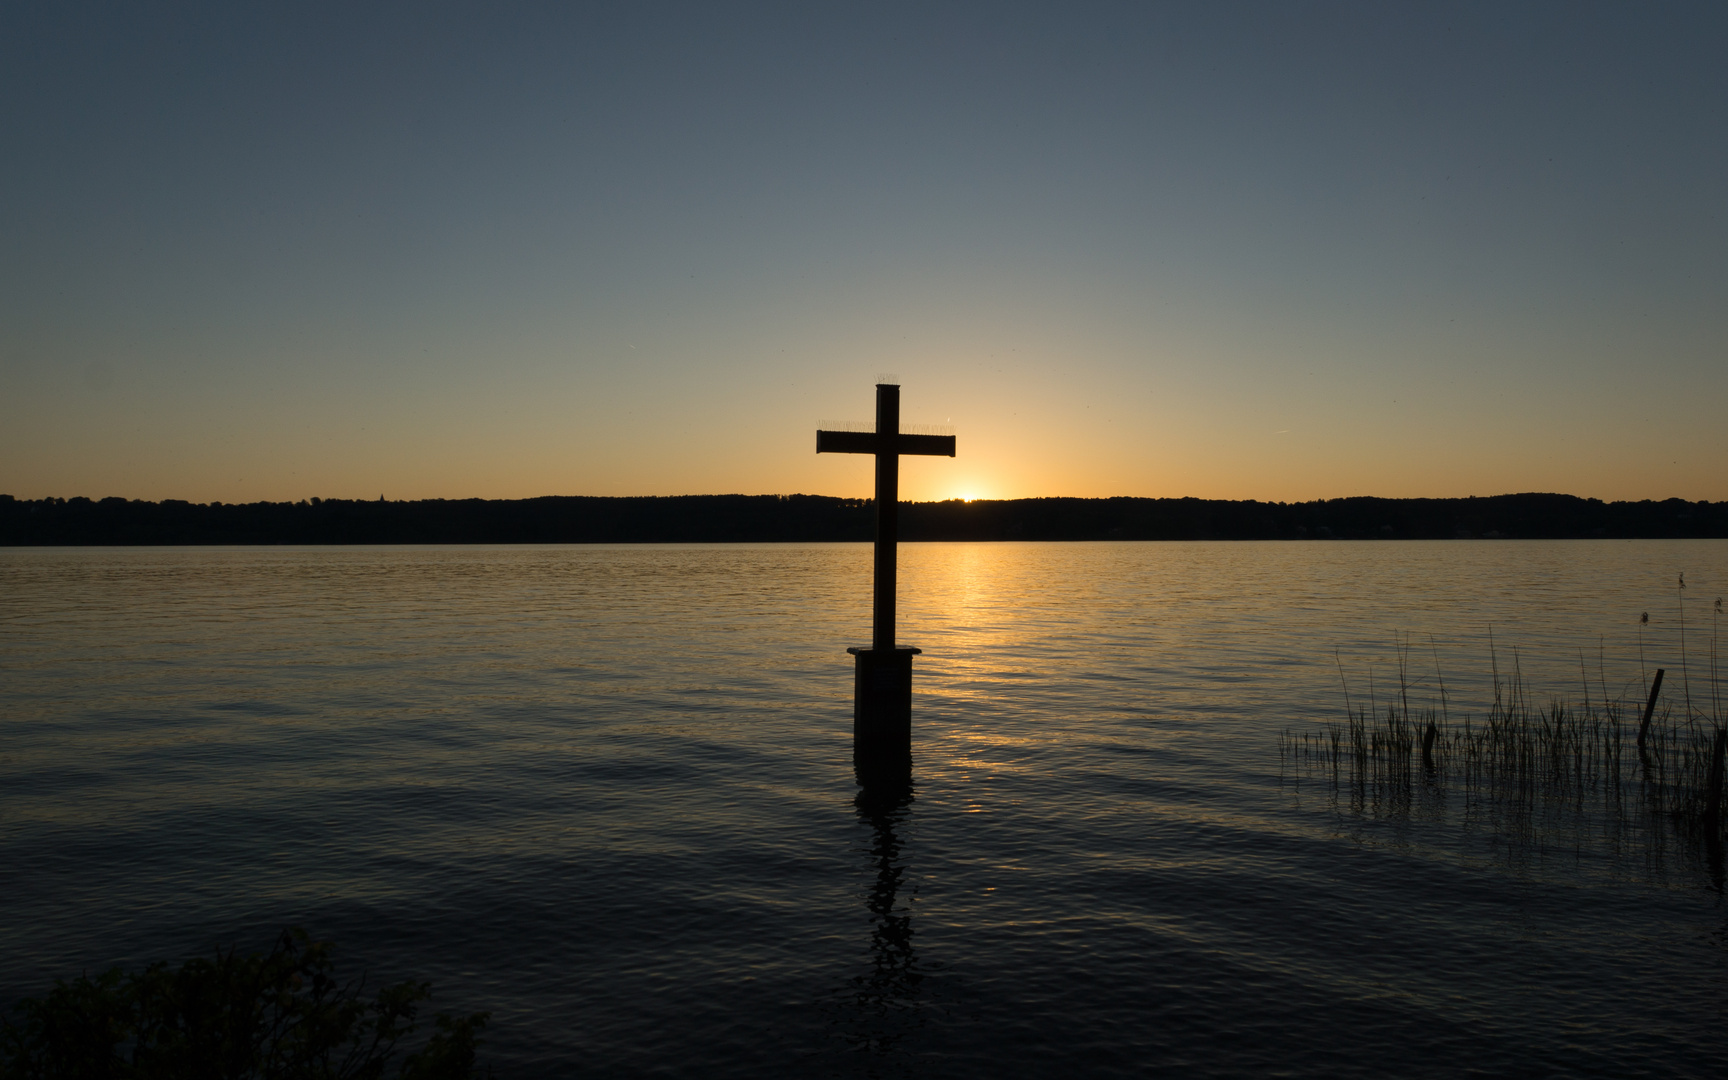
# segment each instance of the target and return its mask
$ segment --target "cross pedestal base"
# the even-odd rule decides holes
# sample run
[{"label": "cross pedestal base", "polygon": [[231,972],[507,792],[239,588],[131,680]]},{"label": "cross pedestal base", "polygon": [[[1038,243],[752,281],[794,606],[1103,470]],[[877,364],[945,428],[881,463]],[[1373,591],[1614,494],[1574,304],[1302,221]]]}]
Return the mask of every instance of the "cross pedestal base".
[{"label": "cross pedestal base", "polygon": [[854,759],[861,778],[891,779],[909,772],[911,764],[911,739],[910,722],[912,657],[922,651],[916,648],[899,647],[889,650],[855,647],[846,650],[855,657]]}]

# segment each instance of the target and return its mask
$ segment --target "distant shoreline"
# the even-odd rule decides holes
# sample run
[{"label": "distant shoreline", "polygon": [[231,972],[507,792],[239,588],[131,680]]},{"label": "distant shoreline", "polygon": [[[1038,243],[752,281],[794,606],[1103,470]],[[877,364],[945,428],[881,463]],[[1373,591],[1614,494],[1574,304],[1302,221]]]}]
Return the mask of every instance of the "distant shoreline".
[{"label": "distant shoreline", "polygon": [[[870,500],[804,495],[722,495],[389,501],[327,500],[240,504],[81,498],[24,500],[0,494],[0,546],[313,545],[356,544],[677,543],[865,541],[872,538],[873,506]],[[900,538],[905,541],[1132,540],[1660,539],[1728,537],[1728,501],[1606,502],[1566,495],[1535,493],[1448,499],[1347,498],[1293,503],[1196,499],[1060,498],[903,503]]]}]

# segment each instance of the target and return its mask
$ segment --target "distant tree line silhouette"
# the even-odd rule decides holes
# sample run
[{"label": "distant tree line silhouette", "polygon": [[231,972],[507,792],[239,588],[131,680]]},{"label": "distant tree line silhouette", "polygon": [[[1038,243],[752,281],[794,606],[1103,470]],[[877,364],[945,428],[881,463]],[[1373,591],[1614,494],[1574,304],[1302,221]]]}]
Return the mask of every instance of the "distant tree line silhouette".
[{"label": "distant tree line silhouette", "polygon": [[[873,501],[808,495],[763,496],[547,497],[517,500],[312,500],[239,504],[73,498],[18,499],[0,494],[0,545],[153,545],[786,542],[869,540],[872,535]],[[1692,538],[1728,537],[1728,502],[1647,501],[1611,502],[1554,494],[1514,494],[1456,499],[1391,499],[1363,497],[1290,503],[1169,498],[1058,498],[907,503],[900,513],[903,540],[1068,540]]]}]

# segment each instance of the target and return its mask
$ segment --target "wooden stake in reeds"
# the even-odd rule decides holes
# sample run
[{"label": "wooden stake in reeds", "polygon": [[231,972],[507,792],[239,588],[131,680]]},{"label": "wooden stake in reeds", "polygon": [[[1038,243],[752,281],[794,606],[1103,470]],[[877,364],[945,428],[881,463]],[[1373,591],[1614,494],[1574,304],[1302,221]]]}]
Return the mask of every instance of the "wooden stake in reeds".
[{"label": "wooden stake in reeds", "polygon": [[1647,736],[1654,709],[1657,702],[1664,675],[1665,669],[1657,668],[1651,686],[1646,706],[1641,719],[1637,741],[1637,745],[1640,751],[1644,750]]}]

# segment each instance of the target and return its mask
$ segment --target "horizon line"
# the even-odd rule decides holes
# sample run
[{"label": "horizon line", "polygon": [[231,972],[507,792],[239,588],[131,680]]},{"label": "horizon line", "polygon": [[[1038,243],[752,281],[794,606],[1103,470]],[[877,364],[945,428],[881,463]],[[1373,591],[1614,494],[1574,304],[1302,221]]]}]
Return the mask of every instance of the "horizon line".
[{"label": "horizon line", "polygon": [[[433,496],[399,499],[340,496],[306,496],[296,499],[259,499],[249,502],[199,501],[177,498],[144,499],[113,495],[96,498],[85,496],[43,496],[32,498],[0,493],[0,504],[12,503],[103,504],[176,504],[192,506],[318,505],[324,503],[405,504],[423,502],[526,502],[544,499],[579,499],[790,498],[830,499],[853,502],[873,503],[873,496],[822,495],[801,492],[783,493],[700,492],[696,493],[615,495],[555,494],[510,497],[466,496]],[[1387,496],[1367,494],[1318,497],[1292,500],[1160,495],[1119,495],[1097,496],[1047,495],[998,498],[989,497],[899,500],[902,504],[923,505],[1026,502],[1059,500],[1090,501],[1130,500],[1247,503],[1284,506],[1366,499],[1394,502],[1449,501],[1527,497],[1565,498],[1608,505],[1673,502],[1712,505],[1726,500],[1692,499],[1677,496],[1613,499],[1548,491],[1522,491],[1480,495],[1443,495]]]}]

